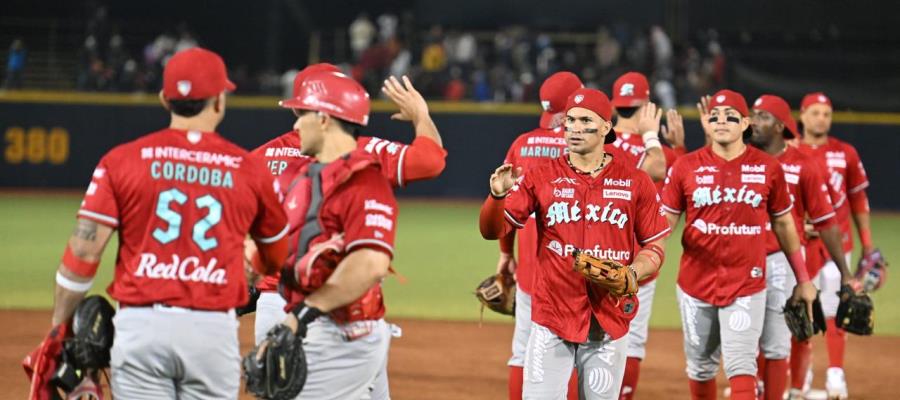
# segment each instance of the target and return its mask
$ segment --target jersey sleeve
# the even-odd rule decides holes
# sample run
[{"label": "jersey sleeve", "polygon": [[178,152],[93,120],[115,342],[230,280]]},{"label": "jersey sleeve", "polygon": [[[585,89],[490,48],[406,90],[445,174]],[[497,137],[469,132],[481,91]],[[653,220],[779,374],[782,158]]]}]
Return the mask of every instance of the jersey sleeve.
[{"label": "jersey sleeve", "polygon": [[108,167],[115,164],[110,161],[110,155],[106,154],[100,161],[93,172],[91,181],[89,184],[80,207],[77,213],[77,217],[88,219],[107,226],[115,228],[119,226],[119,208],[112,175],[115,170],[110,170]]},{"label": "jersey sleeve", "polygon": [[674,164],[667,172],[662,192],[661,205],[662,210],[674,214],[682,214],[685,210],[684,188],[682,184],[682,178],[686,170],[684,159],[678,159]]},{"label": "jersey sleeve", "polygon": [[851,145],[845,145],[847,157],[847,190],[848,194],[854,194],[866,189],[869,185],[865,170],[857,151]]},{"label": "jersey sleeve", "polygon": [[[392,182],[396,186],[400,187],[409,182],[435,178],[440,175],[446,165],[446,161],[447,151],[430,138],[422,136],[417,136],[410,145],[405,147],[405,153],[394,161],[393,155],[385,162],[394,162],[398,163],[396,183]],[[391,142],[397,145],[403,145],[399,143]]]},{"label": "jersey sleeve", "polygon": [[639,182],[636,207],[637,219],[634,226],[636,238],[641,245],[649,243],[664,237],[670,233],[671,229],[664,215],[665,211],[661,208],[660,201],[660,197],[656,190],[649,176],[643,172],[639,172],[636,180]]},{"label": "jersey sleeve", "polygon": [[793,203],[791,199],[783,169],[777,161],[768,163],[770,189],[767,204],[767,209],[768,213],[774,216],[780,216],[789,212],[793,207]]},{"label": "jersey sleeve", "polygon": [[508,163],[513,165],[514,167],[518,165],[518,156],[520,145],[521,136],[515,140],[510,146],[503,161],[504,165]]},{"label": "jersey sleeve", "polygon": [[806,206],[806,211],[809,216],[809,222],[818,227],[823,227],[828,225],[834,219],[835,213],[831,200],[829,189],[821,170],[814,168],[815,164],[807,163],[803,168],[800,178],[800,185],[803,198],[803,202]]},{"label": "jersey sleeve", "polygon": [[360,248],[368,248],[383,252],[393,258],[396,227],[398,212],[397,203],[391,187],[387,181],[378,175],[374,169],[366,169],[356,173],[343,187],[336,200],[340,202],[343,215],[341,219],[347,253]]},{"label": "jersey sleeve", "polygon": [[260,172],[254,174],[257,179],[256,199],[257,203],[257,214],[250,228],[250,234],[256,240],[262,243],[275,243],[288,233],[289,229],[286,215],[282,206],[283,194],[280,183],[273,176],[262,169],[264,160],[256,157],[248,157],[248,162],[259,162]]},{"label": "jersey sleeve", "polygon": [[517,229],[522,229],[532,213],[537,210],[538,203],[537,194],[533,178],[534,172],[530,172],[520,177],[516,185],[513,186],[505,200],[504,217],[511,225]]}]

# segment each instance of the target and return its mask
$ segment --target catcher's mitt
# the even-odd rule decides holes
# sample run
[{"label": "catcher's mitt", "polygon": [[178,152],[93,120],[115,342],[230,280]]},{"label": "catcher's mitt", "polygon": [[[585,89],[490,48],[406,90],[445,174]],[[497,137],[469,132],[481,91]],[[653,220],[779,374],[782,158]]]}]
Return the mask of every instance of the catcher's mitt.
[{"label": "catcher's mitt", "polygon": [[872,335],[874,327],[874,306],[870,297],[864,292],[858,293],[849,285],[843,285],[838,293],[840,300],[836,315],[836,325],[848,332],[859,335]]},{"label": "catcher's mitt", "polygon": [[806,341],[814,335],[818,333],[825,333],[826,327],[824,313],[818,295],[813,303],[813,317],[809,316],[807,310],[806,303],[801,301],[793,302],[790,298],[785,305],[783,311],[787,325],[793,336],[799,341]]},{"label": "catcher's mitt", "polygon": [[864,291],[871,292],[881,287],[887,279],[887,268],[888,264],[880,250],[876,249],[861,258],[858,263],[858,267],[856,272],[855,277],[863,286]]},{"label": "catcher's mitt", "polygon": [[578,249],[573,252],[574,260],[573,268],[587,279],[597,285],[607,289],[611,294],[618,297],[634,295],[638,290],[638,282],[636,273],[633,269],[613,260],[598,259]]},{"label": "catcher's mitt", "polygon": [[482,310],[486,307],[500,314],[515,316],[515,306],[516,286],[514,278],[511,275],[502,273],[493,275],[483,280],[478,286],[475,291],[475,296],[482,304]]},{"label": "catcher's mitt", "polygon": [[[307,364],[302,345],[302,338],[296,334],[283,324],[278,324],[269,331],[266,338],[245,356],[242,363],[244,377],[246,381],[246,390],[261,399],[276,400],[283,400],[294,399],[301,391],[306,381],[307,375]],[[262,354],[258,355],[262,347]]]}]

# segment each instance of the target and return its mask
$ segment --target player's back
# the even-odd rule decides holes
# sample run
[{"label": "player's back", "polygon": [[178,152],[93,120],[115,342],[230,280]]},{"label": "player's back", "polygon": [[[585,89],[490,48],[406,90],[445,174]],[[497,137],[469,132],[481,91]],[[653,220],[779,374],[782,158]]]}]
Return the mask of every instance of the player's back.
[{"label": "player's back", "polygon": [[262,160],[214,133],[164,129],[113,149],[102,159],[78,215],[116,223],[120,241],[115,280],[110,288],[110,294],[124,304],[141,305],[157,303],[200,309],[221,310],[238,306],[246,290],[243,274],[243,241],[249,231],[258,239],[275,238],[284,230],[284,218],[276,196],[277,190]]}]

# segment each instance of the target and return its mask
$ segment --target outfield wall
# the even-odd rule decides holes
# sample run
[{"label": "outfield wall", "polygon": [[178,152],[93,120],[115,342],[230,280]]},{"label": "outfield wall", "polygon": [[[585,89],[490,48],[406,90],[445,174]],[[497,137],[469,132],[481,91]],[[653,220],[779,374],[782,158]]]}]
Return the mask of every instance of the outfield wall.
[{"label": "outfield wall", "polygon": [[[4,155],[0,177],[0,187],[59,188],[78,188],[86,185],[95,164],[106,151],[116,145],[165,126],[169,118],[153,96],[30,92],[0,92],[0,126],[4,133]],[[492,170],[501,163],[507,148],[517,134],[532,129],[537,123],[538,108],[534,105],[512,104],[499,105],[436,102],[431,108],[449,154],[445,171],[438,180],[413,184],[399,193],[405,196],[456,198],[483,197],[487,192],[487,180]],[[833,131],[836,136],[849,141],[856,146],[866,166],[872,185],[868,191],[872,208],[900,210],[900,196],[895,195],[892,187],[900,182],[900,114],[836,113]],[[278,99],[263,97],[232,97],[220,132],[243,147],[252,148],[290,129],[293,122],[292,113],[274,106]],[[364,134],[409,142],[414,134],[409,124],[389,120],[392,105],[377,101],[373,106],[373,116]],[[702,140],[695,110],[685,109],[689,148],[697,148]]]}]

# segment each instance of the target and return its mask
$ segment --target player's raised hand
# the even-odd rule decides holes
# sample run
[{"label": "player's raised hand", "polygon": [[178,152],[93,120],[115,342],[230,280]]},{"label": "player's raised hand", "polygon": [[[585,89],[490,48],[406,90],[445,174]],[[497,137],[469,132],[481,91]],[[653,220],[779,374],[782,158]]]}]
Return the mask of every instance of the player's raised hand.
[{"label": "player's raised hand", "polygon": [[813,315],[813,304],[818,294],[818,291],[811,281],[807,281],[807,282],[799,284],[795,286],[791,300],[794,302],[802,302],[806,305],[808,314],[811,318]]},{"label": "player's raised hand", "polygon": [[396,113],[390,117],[394,120],[411,121],[415,123],[423,117],[428,115],[428,107],[426,102],[422,95],[414,88],[409,78],[405,74],[402,78],[402,82],[393,76],[385,80],[382,90],[400,109],[400,112]]},{"label": "player's raised hand", "polygon": [[657,107],[655,103],[649,102],[639,109],[638,127],[639,133],[642,134],[648,132],[660,132],[660,122],[662,114],[662,109]]},{"label": "player's raised hand", "polygon": [[522,167],[513,168],[512,164],[508,163],[502,165],[496,169],[490,178],[490,186],[492,194],[499,197],[505,196],[516,183],[522,172]]},{"label": "player's raised hand", "polygon": [[662,135],[669,144],[673,147],[684,147],[684,129],[682,116],[674,109],[670,109],[666,113],[667,122],[665,126],[662,126],[661,131]]},{"label": "player's raised hand", "polygon": [[709,108],[711,97],[710,95],[705,95],[700,97],[700,102],[697,103],[697,107],[701,124],[705,135],[706,143],[709,144],[711,137],[712,131],[709,120],[710,117]]}]

